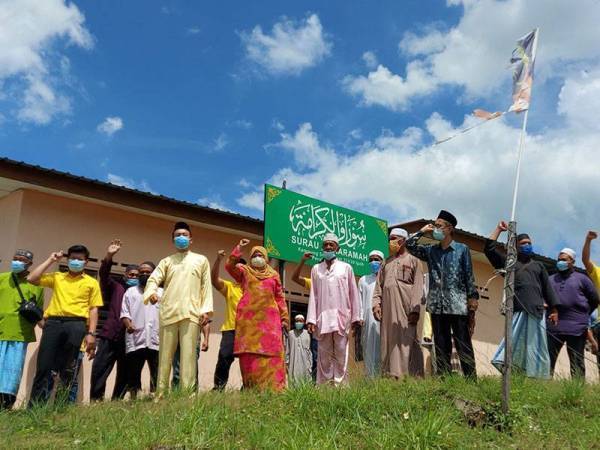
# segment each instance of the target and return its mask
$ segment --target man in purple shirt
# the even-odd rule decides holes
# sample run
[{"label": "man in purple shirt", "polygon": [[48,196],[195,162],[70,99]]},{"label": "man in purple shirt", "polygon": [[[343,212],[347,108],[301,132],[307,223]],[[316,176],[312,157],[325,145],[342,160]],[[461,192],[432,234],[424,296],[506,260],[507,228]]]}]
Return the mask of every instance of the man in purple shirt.
[{"label": "man in purple shirt", "polygon": [[114,256],[122,248],[121,240],[115,239],[109,245],[99,271],[100,285],[105,304],[108,308],[108,315],[100,334],[95,357],[92,366],[90,390],[90,401],[99,401],[104,398],[107,379],[116,363],[117,369],[115,384],[111,399],[123,398],[127,390],[127,370],[125,366],[125,356],[124,327],[120,317],[123,296],[127,288],[138,285],[138,266],[134,265],[127,266],[124,276],[119,280],[113,279],[110,274]]},{"label": "man in purple shirt", "polygon": [[571,376],[585,378],[585,362],[584,357],[585,345],[588,335],[589,316],[598,305],[599,301],[598,294],[592,282],[588,276],[574,270],[576,255],[574,250],[565,247],[559,254],[557,264],[558,272],[550,277],[550,282],[560,301],[560,305],[557,305],[558,313],[558,323],[547,322],[547,339],[552,373],[554,373],[556,361],[562,347],[566,342],[569,359]]}]

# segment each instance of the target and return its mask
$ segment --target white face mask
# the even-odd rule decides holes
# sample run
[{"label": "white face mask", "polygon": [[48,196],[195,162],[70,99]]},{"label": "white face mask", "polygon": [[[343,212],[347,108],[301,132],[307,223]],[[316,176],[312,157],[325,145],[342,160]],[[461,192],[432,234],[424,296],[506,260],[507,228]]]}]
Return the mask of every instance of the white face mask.
[{"label": "white face mask", "polygon": [[256,256],[251,259],[251,263],[253,267],[257,268],[261,268],[265,267],[266,263],[265,259],[261,256]]}]

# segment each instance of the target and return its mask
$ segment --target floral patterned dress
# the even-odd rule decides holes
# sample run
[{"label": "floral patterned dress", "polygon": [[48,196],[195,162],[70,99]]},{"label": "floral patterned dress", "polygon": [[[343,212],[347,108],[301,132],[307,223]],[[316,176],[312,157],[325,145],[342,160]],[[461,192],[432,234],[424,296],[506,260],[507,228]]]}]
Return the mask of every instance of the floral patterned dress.
[{"label": "floral patterned dress", "polygon": [[244,388],[251,388],[281,390],[286,388],[286,375],[282,326],[284,322],[289,324],[288,313],[280,280],[278,275],[263,279],[258,278],[254,275],[252,270],[243,264],[236,264],[242,254],[239,246],[234,249],[226,267],[231,276],[243,287],[243,295],[237,307],[234,349],[234,353],[239,359]]}]

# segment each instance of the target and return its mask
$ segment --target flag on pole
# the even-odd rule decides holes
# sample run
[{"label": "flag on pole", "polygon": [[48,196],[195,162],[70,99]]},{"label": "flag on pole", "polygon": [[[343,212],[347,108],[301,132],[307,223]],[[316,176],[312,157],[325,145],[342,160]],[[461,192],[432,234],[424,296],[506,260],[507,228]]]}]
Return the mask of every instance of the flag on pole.
[{"label": "flag on pole", "polygon": [[531,92],[533,80],[534,62],[535,64],[534,46],[537,32],[537,28],[517,41],[517,46],[513,52],[510,60],[513,68],[513,93],[512,95],[513,103],[509,110],[519,113],[528,109],[531,97]]}]

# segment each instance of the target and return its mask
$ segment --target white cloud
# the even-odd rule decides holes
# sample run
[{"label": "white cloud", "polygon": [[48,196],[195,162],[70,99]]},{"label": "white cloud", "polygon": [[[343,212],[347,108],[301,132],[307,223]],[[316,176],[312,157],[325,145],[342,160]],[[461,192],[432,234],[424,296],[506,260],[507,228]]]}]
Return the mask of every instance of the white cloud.
[{"label": "white cloud", "polygon": [[376,54],[372,51],[367,51],[363,53],[362,58],[367,68],[372,69],[376,68],[378,65],[378,60]]},{"label": "white cloud", "polygon": [[[278,185],[285,178],[289,189],[383,217],[392,222],[434,217],[441,208],[449,209],[457,215],[460,228],[487,235],[497,221],[509,215],[511,202],[519,128],[499,119],[451,141],[432,147],[430,143],[474,122],[473,118],[467,117],[464,124],[454,127],[439,114],[433,113],[422,128],[410,128],[398,136],[386,130],[375,142],[365,141],[359,152],[349,155],[345,148],[336,150],[319,145],[319,137],[308,123],[301,125],[294,135],[284,135],[279,145],[292,151],[294,158],[293,163],[277,171],[267,182]],[[600,153],[597,149],[600,136],[599,129],[575,128],[569,126],[529,135],[526,140],[518,213],[519,229],[531,233],[542,252],[551,256],[564,244],[579,249],[587,227],[598,227],[600,222],[594,190],[589,188],[599,183]],[[239,205],[256,210],[263,209],[262,183],[248,190],[238,200]],[[564,88],[563,102],[570,103],[569,89]]]},{"label": "white cloud", "polygon": [[332,45],[326,38],[318,15],[313,14],[301,21],[295,21],[285,18],[275,24],[270,34],[265,34],[259,24],[249,33],[245,32],[241,35],[245,48],[247,58],[262,67],[268,72],[275,75],[286,74],[298,74],[304,70],[314,66],[330,54]]},{"label": "white cloud", "polygon": [[97,131],[105,134],[110,137],[120,130],[123,129],[124,125],[122,119],[117,116],[112,117],[106,117],[104,121],[97,126]]},{"label": "white cloud", "polygon": [[[5,87],[16,93],[10,97],[17,104],[16,115],[20,121],[38,124],[47,124],[56,116],[69,113],[71,108],[71,100],[60,90],[65,84],[69,84],[68,61],[58,50],[58,43],[66,43],[89,50],[93,45],[93,39],[84,25],[85,18],[75,4],[57,0],[20,0],[0,2],[0,88]],[[0,98],[4,97],[0,91]]]},{"label": "white cloud", "polygon": [[561,90],[559,95],[558,112],[565,116],[570,125],[576,128],[591,129],[600,130],[600,122],[598,119],[598,113],[600,110],[600,70],[594,73],[584,72],[571,78],[566,81]]},{"label": "white cloud", "polygon": [[251,121],[243,119],[240,119],[233,122],[234,127],[235,126],[242,129],[248,130],[253,128],[253,124]]},{"label": "white cloud", "polygon": [[353,139],[358,140],[362,138],[362,130],[359,128],[355,128],[357,129],[354,129],[349,132],[349,136]]},{"label": "white cloud", "polygon": [[133,179],[110,173],[107,173],[107,181],[112,184],[128,188],[142,191],[147,192],[153,194],[158,194],[152,190],[149,184],[144,180],[138,182]]},{"label": "white cloud", "polygon": [[375,105],[380,105],[395,111],[406,109],[412,97],[417,95],[422,96],[432,93],[437,87],[437,82],[431,76],[422,62],[414,61],[407,66],[407,73],[405,79],[393,73],[383,65],[379,65],[375,71],[371,72],[366,76],[348,76],[342,81],[347,92],[361,98],[361,104],[368,106]]},{"label": "white cloud", "polygon": [[194,26],[189,28],[188,27],[187,32],[188,34],[193,35],[199,34],[201,31],[201,30],[198,26]]},{"label": "white cloud", "polygon": [[[347,85],[349,92],[360,97],[363,104],[383,106],[393,110],[402,110],[413,99],[433,92],[445,86],[460,86],[463,90],[467,99],[486,98],[497,95],[499,87],[506,88],[501,106],[510,106],[509,86],[511,74],[506,68],[517,39],[536,27],[541,29],[539,43],[536,87],[533,92],[539,92],[539,86],[547,77],[567,76],[572,67],[569,63],[595,60],[600,57],[599,35],[597,25],[600,21],[600,3],[595,0],[580,0],[575,4],[561,0],[453,0],[447,2],[448,7],[463,7],[463,13],[457,25],[447,30],[436,29],[435,24],[427,24],[420,30],[406,32],[399,45],[400,49],[408,59],[405,80],[381,67],[365,76],[354,76],[347,78],[352,82]],[[385,86],[391,88],[388,95],[382,90]],[[416,75],[411,83],[411,71]]]},{"label": "white cloud", "polygon": [[225,148],[229,143],[229,139],[227,135],[225,133],[221,133],[214,141],[214,145],[213,150],[217,152],[219,152]]},{"label": "white cloud", "polygon": [[277,119],[273,119],[271,124],[272,128],[273,128],[278,131],[282,131],[286,128],[285,127],[282,122]]},{"label": "white cloud", "polygon": [[219,196],[214,197],[202,197],[197,200],[197,202],[199,205],[208,207],[213,209],[217,209],[222,211],[233,212],[232,210],[225,205]]}]

